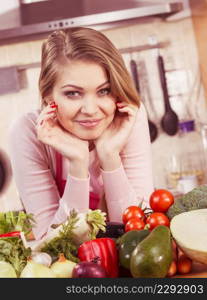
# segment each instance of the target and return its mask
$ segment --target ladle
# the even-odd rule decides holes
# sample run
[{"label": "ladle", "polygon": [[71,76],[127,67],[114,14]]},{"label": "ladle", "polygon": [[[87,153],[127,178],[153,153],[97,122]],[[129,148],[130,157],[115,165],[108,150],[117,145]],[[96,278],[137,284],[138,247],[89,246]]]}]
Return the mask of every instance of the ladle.
[{"label": "ladle", "polygon": [[160,55],[158,55],[158,65],[160,78],[162,90],[164,99],[165,111],[164,115],[161,120],[161,124],[162,128],[168,135],[172,136],[176,134],[178,130],[178,122],[179,122],[177,114],[172,109],[170,104],[168,92],[166,79],[165,76],[165,71],[163,57]]}]

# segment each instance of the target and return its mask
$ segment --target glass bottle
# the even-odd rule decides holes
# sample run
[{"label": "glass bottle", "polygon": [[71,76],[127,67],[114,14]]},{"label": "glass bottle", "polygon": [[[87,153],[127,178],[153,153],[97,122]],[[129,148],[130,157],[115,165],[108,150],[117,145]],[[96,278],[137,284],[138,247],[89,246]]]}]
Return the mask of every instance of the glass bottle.
[{"label": "glass bottle", "polygon": [[204,150],[200,133],[195,129],[195,124],[194,120],[190,120],[186,121],[179,122],[179,131],[174,143],[174,147],[169,154],[167,170],[167,187],[175,192],[179,194],[184,194],[196,187],[196,186],[204,184],[205,180],[205,170],[206,172],[205,163]]}]

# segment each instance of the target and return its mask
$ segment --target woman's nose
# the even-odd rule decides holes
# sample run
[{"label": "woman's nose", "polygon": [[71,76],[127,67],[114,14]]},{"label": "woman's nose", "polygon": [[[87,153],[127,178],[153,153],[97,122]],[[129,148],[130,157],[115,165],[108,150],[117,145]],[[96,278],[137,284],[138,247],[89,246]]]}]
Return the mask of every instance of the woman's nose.
[{"label": "woman's nose", "polygon": [[86,100],[86,97],[83,101],[83,104],[81,110],[82,113],[88,114],[92,115],[96,113],[98,109],[97,100],[93,97],[88,97]]}]

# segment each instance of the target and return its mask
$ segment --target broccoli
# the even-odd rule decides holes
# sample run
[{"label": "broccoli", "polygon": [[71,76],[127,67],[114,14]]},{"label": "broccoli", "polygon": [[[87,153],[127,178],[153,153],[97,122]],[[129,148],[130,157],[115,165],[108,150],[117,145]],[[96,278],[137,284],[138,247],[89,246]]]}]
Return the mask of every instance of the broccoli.
[{"label": "broccoli", "polygon": [[174,204],[170,207],[166,213],[171,220],[174,216],[179,214],[183,212],[194,210],[198,209],[207,208],[207,185],[202,185],[195,188],[191,191],[175,199]]}]

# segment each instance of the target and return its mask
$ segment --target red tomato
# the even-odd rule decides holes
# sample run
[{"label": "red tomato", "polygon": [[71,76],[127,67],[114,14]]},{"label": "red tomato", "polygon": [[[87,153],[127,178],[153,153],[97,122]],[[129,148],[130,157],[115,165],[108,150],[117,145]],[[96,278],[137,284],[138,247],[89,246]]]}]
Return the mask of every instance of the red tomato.
[{"label": "red tomato", "polygon": [[166,190],[162,189],[157,189],[159,190],[156,190],[151,194],[149,202],[150,204],[150,206],[154,212],[166,212],[169,208],[174,202],[174,197],[172,193]]},{"label": "red tomato", "polygon": [[169,219],[168,218],[165,214],[157,212],[155,212],[151,214],[147,217],[146,222],[146,224],[149,224],[149,230],[151,230],[155,228],[156,226],[160,225],[164,225],[169,227],[170,223]]},{"label": "red tomato", "polygon": [[127,232],[133,230],[140,230],[144,229],[145,225],[145,223],[142,219],[138,218],[131,218],[125,225],[125,232]]},{"label": "red tomato", "polygon": [[126,208],[122,216],[122,220],[125,225],[131,218],[139,218],[143,220],[145,219],[145,215],[143,210],[138,206],[128,206],[130,207]]},{"label": "red tomato", "polygon": [[192,266],[192,260],[186,256],[185,255],[181,255],[178,259],[177,263],[177,267],[178,273],[182,274],[186,274],[191,272]]},{"label": "red tomato", "polygon": [[177,261],[173,260],[170,265],[169,270],[168,268],[168,272],[166,276],[169,277],[171,277],[176,274],[177,270],[177,267],[176,262]]}]

